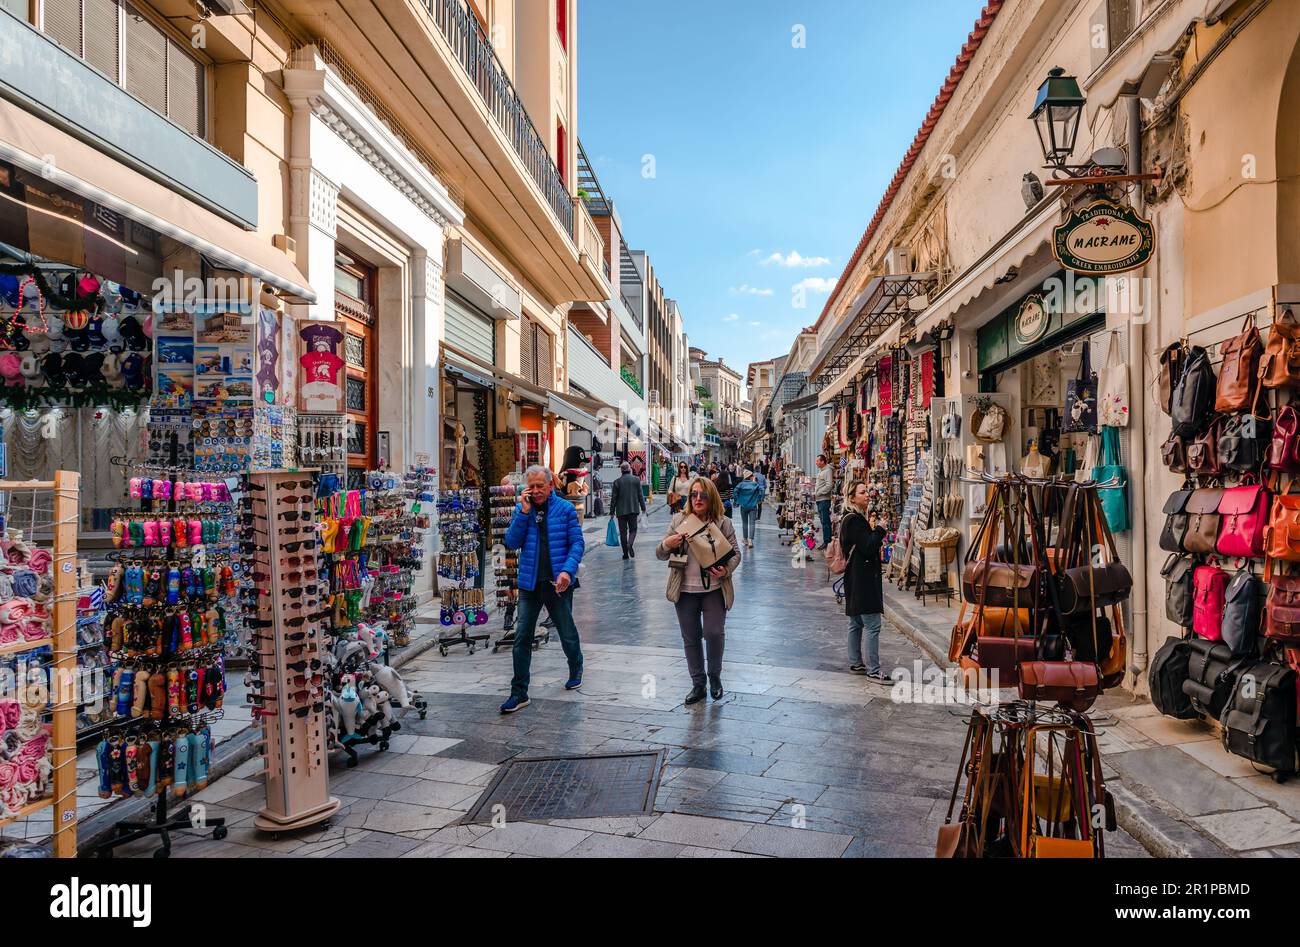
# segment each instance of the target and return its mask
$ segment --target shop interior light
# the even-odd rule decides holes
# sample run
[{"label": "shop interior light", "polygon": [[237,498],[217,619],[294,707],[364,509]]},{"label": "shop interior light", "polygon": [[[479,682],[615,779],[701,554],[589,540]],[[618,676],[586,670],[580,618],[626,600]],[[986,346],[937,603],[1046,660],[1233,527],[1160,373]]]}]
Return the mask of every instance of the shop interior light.
[{"label": "shop interior light", "polygon": [[1047,166],[1065,171],[1067,161],[1073,153],[1085,100],[1076,78],[1066,75],[1062,67],[1054,67],[1039,88],[1034,108],[1029,117],[1033,120]]}]

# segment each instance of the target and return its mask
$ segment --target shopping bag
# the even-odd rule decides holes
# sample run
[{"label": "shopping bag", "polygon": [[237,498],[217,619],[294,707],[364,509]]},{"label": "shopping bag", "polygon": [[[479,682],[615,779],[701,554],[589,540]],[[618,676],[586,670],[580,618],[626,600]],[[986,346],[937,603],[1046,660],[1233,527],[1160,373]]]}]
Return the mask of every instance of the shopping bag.
[{"label": "shopping bag", "polygon": [[615,518],[611,517],[608,522],[605,541],[605,545],[612,547],[619,547],[621,545],[618,526]]},{"label": "shopping bag", "polygon": [[1118,428],[1104,425],[1101,430],[1102,454],[1100,464],[1092,468],[1092,479],[1097,482],[1116,481],[1119,485],[1115,487],[1098,489],[1098,497],[1111,532],[1123,532],[1130,528],[1128,496],[1128,474],[1121,462]]},{"label": "shopping bag", "polygon": [[1112,427],[1129,427],[1129,387],[1128,364],[1121,358],[1120,347],[1120,339],[1118,331],[1112,331],[1109,337],[1108,354],[1101,394],[1100,409],[1101,414],[1100,425]]},{"label": "shopping bag", "polygon": [[1083,341],[1079,378],[1069,380],[1067,384],[1064,424],[1063,431],[1069,433],[1094,433],[1097,427],[1097,376],[1091,367],[1089,342]]}]

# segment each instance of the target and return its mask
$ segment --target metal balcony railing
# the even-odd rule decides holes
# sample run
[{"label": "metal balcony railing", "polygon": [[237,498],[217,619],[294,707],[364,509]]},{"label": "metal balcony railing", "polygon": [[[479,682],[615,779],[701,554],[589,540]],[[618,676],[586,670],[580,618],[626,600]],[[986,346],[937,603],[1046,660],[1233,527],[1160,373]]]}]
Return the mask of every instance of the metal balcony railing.
[{"label": "metal balcony railing", "polygon": [[551,207],[565,231],[576,245],[578,241],[575,225],[574,200],[551,157],[545,141],[535,127],[477,18],[465,8],[463,0],[423,0],[424,5],[482,99]]}]

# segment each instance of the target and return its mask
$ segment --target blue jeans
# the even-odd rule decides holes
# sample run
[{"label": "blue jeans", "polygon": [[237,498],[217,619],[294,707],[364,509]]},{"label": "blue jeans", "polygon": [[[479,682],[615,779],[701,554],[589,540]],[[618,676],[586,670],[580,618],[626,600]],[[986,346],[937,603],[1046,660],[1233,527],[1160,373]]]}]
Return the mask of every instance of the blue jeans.
[{"label": "blue jeans", "polygon": [[822,532],[821,545],[824,546],[833,538],[831,527],[831,500],[827,499],[817,500],[817,509],[821,522]]},{"label": "blue jeans", "polygon": [[[865,664],[868,673],[880,673],[879,642],[882,620],[882,614],[876,613],[850,616],[850,624],[848,638],[848,653],[850,666]],[[864,629],[866,633],[866,660],[862,659],[862,642]]]},{"label": "blue jeans", "polygon": [[533,639],[540,610],[544,604],[553,620],[569,665],[570,678],[580,677],[583,664],[579,635],[573,620],[571,608],[573,591],[572,587],[558,595],[549,583],[544,583],[541,591],[520,590],[512,654],[514,674],[511,684],[511,695],[522,699],[528,696]]},{"label": "blue jeans", "polygon": [[741,508],[742,527],[743,539],[749,540],[753,538],[756,528],[756,524],[758,516],[758,508],[750,509]]}]

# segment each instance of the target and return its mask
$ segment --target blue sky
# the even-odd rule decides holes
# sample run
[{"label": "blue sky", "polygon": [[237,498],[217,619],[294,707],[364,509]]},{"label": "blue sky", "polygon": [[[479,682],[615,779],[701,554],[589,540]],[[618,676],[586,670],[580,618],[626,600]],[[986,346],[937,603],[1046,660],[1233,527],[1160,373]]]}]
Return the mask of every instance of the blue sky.
[{"label": "blue sky", "polygon": [[[815,321],[979,13],[983,0],[921,0],[904,4],[875,0],[579,0],[579,133],[604,189],[616,204],[630,248],[648,250],[666,293],[681,304],[691,342],[736,366],[786,353],[798,329]],[[794,287],[808,280],[804,309],[797,308]]]}]

